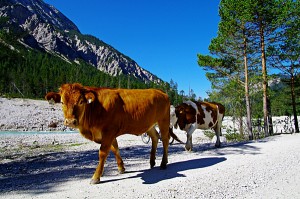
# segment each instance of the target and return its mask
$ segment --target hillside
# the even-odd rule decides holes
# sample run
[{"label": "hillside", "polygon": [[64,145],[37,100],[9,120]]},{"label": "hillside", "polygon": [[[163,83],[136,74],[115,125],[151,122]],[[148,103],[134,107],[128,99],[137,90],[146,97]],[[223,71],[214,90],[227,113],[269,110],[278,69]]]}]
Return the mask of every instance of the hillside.
[{"label": "hillside", "polygon": [[[1,32],[18,35],[17,42],[25,46],[29,49],[34,49],[39,51],[46,52],[59,57],[69,62],[78,64],[82,61],[93,66],[99,70],[111,75],[116,76],[122,74],[134,77],[146,83],[152,82],[157,83],[162,83],[161,79],[142,68],[136,62],[104,42],[93,36],[80,34],[80,31],[75,24],[54,7],[45,3],[40,0],[0,0],[0,24]],[[9,43],[11,45],[15,48],[15,46]]]}]

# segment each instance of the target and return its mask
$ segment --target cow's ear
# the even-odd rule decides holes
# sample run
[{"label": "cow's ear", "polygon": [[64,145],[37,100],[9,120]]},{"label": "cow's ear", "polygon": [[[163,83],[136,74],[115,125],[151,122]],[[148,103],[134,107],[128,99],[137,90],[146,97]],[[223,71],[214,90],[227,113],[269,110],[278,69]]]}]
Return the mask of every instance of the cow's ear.
[{"label": "cow's ear", "polygon": [[92,92],[87,92],[85,93],[85,97],[86,99],[88,104],[92,103],[93,101],[94,103],[95,98],[95,94]]}]

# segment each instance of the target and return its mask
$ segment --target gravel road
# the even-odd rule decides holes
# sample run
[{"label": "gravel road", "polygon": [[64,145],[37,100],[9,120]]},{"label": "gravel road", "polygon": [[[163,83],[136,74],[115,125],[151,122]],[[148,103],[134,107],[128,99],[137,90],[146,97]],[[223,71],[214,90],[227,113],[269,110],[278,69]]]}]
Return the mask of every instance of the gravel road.
[{"label": "gravel road", "polygon": [[[300,134],[274,136],[259,141],[233,144],[228,144],[219,149],[215,149],[212,143],[206,143],[194,141],[194,152],[186,152],[181,144],[170,145],[168,169],[164,170],[159,169],[162,153],[162,146],[160,142],[157,154],[156,167],[149,169],[149,161],[150,145],[143,144],[140,137],[127,135],[119,137],[119,145],[126,169],[125,174],[118,174],[114,157],[110,155],[106,163],[104,175],[101,179],[101,184],[95,185],[88,184],[97,164],[98,145],[80,138],[77,134],[60,135],[64,139],[69,136],[75,139],[74,143],[44,145],[37,147],[25,148],[26,153],[18,152],[13,158],[6,153],[0,163],[0,198],[11,198],[15,199],[22,198],[83,198],[257,198],[300,198],[300,138]],[[59,138],[56,134],[56,141],[60,142]]]}]

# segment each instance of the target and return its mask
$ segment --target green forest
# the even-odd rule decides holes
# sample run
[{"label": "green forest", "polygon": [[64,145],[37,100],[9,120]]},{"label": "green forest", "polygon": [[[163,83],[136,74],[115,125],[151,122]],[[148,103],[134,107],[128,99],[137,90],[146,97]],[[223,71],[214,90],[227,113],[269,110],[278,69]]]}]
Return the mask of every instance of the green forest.
[{"label": "green forest", "polygon": [[[240,121],[240,133],[247,132],[249,139],[253,139],[253,121],[263,118],[263,126],[264,132],[263,136],[268,136],[273,134],[273,127],[272,116],[292,116],[294,120],[294,125],[296,132],[300,132],[297,117],[300,112],[299,104],[300,102],[300,73],[300,2],[292,0],[246,0],[242,1],[226,0],[221,0],[219,7],[220,23],[219,21],[217,36],[211,40],[209,47],[210,55],[198,54],[198,63],[200,67],[207,71],[207,78],[211,81],[213,89],[209,95],[210,100],[222,102],[226,106],[227,114],[232,115]],[[247,120],[247,124],[242,124],[245,116]]]},{"label": "green forest", "polygon": [[65,60],[60,57],[48,53],[26,48],[17,41],[21,36],[16,34],[7,34],[3,29],[0,33],[0,38],[2,42],[0,42],[0,95],[10,97],[19,97],[40,99],[44,97],[47,92],[52,91],[57,91],[60,86],[65,83],[70,83],[79,82],[84,85],[91,86],[118,88],[130,88],[134,89],[141,88],[158,88],[163,90],[168,93],[173,105],[182,102],[183,96],[178,96],[176,83],[171,80],[171,84],[167,83],[156,84],[154,83],[146,83],[134,77],[122,75],[114,77],[98,70],[93,66],[88,64],[83,61],[79,63],[72,62]]}]

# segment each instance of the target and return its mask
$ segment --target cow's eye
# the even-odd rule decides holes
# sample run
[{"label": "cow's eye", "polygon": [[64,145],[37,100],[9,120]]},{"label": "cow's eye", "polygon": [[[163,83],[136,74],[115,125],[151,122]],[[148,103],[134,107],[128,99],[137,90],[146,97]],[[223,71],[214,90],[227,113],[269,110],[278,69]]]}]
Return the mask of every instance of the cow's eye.
[{"label": "cow's eye", "polygon": [[83,104],[83,100],[80,100],[78,104],[81,105]]}]

